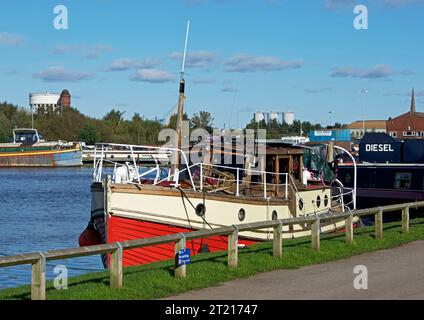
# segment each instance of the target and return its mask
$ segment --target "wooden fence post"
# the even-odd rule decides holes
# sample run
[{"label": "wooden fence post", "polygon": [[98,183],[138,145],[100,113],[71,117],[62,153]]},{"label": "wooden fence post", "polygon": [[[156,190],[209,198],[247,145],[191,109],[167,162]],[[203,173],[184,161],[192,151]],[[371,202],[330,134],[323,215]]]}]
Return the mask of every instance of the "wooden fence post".
[{"label": "wooden fence post", "polygon": [[115,289],[122,288],[123,284],[123,250],[122,245],[118,242],[115,244],[117,245],[117,249],[111,253],[110,260],[110,287]]},{"label": "wooden fence post", "polygon": [[405,207],[402,211],[402,232],[405,233],[409,233],[410,227],[410,211],[409,207]]},{"label": "wooden fence post", "polygon": [[283,225],[281,220],[279,220],[279,225],[275,227],[274,226],[273,243],[273,256],[277,258],[282,258],[282,241],[283,229]]},{"label": "wooden fence post", "polygon": [[317,217],[317,220],[311,224],[311,236],[312,248],[316,251],[320,251],[320,219],[321,218]]},{"label": "wooden fence post", "polygon": [[46,300],[46,259],[43,253],[39,252],[40,256],[40,259],[32,265],[32,271],[31,292],[31,300]]},{"label": "wooden fence post", "polygon": [[237,268],[238,264],[238,227],[234,225],[234,231],[228,237],[228,266],[231,268]]},{"label": "wooden fence post", "polygon": [[379,207],[379,211],[375,214],[375,235],[376,239],[382,239],[383,237],[383,209]]},{"label": "wooden fence post", "polygon": [[186,278],[186,265],[179,265],[178,260],[178,256],[180,251],[186,249],[186,239],[184,234],[180,233],[181,237],[181,239],[175,243],[175,277],[178,278]]},{"label": "wooden fence post", "polygon": [[345,223],[346,241],[346,243],[350,245],[353,244],[353,215],[351,214],[346,218]]}]

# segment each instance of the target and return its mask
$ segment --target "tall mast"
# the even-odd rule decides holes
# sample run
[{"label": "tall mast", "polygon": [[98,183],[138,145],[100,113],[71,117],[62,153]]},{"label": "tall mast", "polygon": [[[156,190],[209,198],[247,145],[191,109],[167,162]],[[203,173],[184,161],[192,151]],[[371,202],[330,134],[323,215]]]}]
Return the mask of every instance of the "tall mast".
[{"label": "tall mast", "polygon": [[[181,149],[182,145],[182,125],[184,112],[185,92],[185,84],[184,75],[186,59],[187,54],[188,40],[190,25],[190,21],[188,21],[187,26],[184,51],[183,56],[182,66],[180,75],[179,94],[178,106],[177,119],[176,132],[177,130],[177,149]],[[180,153],[177,153],[175,159],[175,164],[172,165],[171,170],[174,174],[179,167],[181,162]]]}]

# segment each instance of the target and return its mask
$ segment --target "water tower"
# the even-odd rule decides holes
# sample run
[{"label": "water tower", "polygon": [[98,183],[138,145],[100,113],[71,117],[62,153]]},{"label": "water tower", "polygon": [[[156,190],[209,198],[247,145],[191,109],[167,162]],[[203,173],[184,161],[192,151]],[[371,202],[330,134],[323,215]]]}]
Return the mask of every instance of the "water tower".
[{"label": "water tower", "polygon": [[259,111],[255,113],[254,116],[255,122],[259,122],[258,123],[265,120],[265,116],[263,112],[261,111]]},{"label": "water tower", "polygon": [[294,112],[292,112],[288,111],[290,112],[286,112],[283,114],[283,118],[284,122],[288,124],[289,125],[293,125],[295,120],[295,116]]},{"label": "water tower", "polygon": [[60,101],[60,94],[54,93],[45,92],[43,93],[30,93],[29,96],[29,104],[31,108],[34,112],[41,112],[45,113],[49,111],[55,111]]},{"label": "water tower", "polygon": [[278,124],[279,120],[279,113],[277,112],[272,111],[270,112],[269,113],[268,120],[268,124],[270,124],[275,120]]}]

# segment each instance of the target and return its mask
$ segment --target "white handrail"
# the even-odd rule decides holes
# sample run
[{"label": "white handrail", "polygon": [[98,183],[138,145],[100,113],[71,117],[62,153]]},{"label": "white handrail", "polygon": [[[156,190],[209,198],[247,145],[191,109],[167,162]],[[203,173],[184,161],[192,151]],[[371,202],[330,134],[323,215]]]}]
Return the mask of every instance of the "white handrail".
[{"label": "white handrail", "polygon": [[[184,170],[179,172],[180,173],[187,170],[188,166],[188,160],[186,154],[181,150],[176,148],[159,146],[161,147],[152,146],[136,145],[119,144],[113,143],[97,143],[95,146],[96,149],[99,146],[103,147],[102,148],[102,156],[100,160],[99,160],[102,164],[103,160],[104,148],[105,146],[116,147],[130,148],[130,149],[133,159],[135,167],[137,170],[136,159],[134,158],[134,154],[133,152],[134,148],[139,148],[151,150],[164,151],[177,152],[181,154],[185,163],[186,167]],[[193,187],[193,190],[196,191],[196,187],[195,187],[193,178],[191,172],[188,170],[189,177]],[[102,167],[101,167],[97,169],[99,174],[97,175],[97,179],[96,181],[98,182],[102,180],[98,180],[99,178],[101,179],[102,171]]]},{"label": "white handrail", "polygon": [[354,187],[353,192],[354,190],[353,197],[353,202],[354,208],[352,209],[356,210],[356,198],[357,192],[356,194],[357,186],[357,164],[355,159],[351,153],[349,151],[342,147],[336,146],[334,146],[334,148],[346,152],[353,162],[354,168]]}]

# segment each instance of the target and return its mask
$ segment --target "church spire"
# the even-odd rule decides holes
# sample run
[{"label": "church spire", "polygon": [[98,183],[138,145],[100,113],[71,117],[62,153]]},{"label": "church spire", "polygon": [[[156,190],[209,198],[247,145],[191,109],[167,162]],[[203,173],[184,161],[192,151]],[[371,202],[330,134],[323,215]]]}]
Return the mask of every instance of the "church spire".
[{"label": "church spire", "polygon": [[415,104],[415,100],[414,87],[412,90],[411,106],[411,113],[415,113],[416,111]]}]

